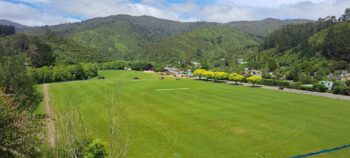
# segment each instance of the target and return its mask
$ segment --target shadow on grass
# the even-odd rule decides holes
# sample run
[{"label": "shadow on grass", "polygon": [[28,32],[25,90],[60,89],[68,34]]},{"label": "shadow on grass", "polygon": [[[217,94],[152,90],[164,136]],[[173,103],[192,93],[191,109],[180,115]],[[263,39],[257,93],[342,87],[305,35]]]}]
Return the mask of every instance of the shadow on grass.
[{"label": "shadow on grass", "polygon": [[262,88],[262,86],[258,86],[256,85],[254,86],[252,85],[247,87],[256,88]]}]

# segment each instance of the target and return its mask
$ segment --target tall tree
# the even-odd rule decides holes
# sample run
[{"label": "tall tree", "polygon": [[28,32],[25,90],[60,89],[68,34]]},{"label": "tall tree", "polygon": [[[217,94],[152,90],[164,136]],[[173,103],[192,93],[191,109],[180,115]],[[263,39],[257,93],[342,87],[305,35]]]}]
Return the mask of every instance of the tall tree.
[{"label": "tall tree", "polygon": [[26,65],[25,67],[26,59],[22,56],[14,56],[12,57],[6,57],[0,58],[0,89],[6,94],[12,97],[17,104],[19,109],[34,111],[42,98],[36,90],[35,83],[32,77],[28,75]]}]

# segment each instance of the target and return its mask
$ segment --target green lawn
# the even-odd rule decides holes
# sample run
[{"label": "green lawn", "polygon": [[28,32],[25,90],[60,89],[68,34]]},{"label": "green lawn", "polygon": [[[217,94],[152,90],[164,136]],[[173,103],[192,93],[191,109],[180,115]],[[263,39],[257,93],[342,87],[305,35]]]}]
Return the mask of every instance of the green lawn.
[{"label": "green lawn", "polygon": [[[186,79],[178,80],[171,78],[160,80],[158,75],[139,72],[125,71],[102,71],[99,73],[105,76],[106,80],[90,79],[92,80],[50,84],[50,90],[51,103],[56,114],[63,112],[67,106],[74,104],[80,107],[85,126],[89,130],[89,134],[93,137],[108,141],[108,109],[106,105],[110,104],[116,90],[118,97],[119,112],[122,112],[128,129],[130,142],[128,152],[128,157],[200,157],[255,158],[259,155],[275,158],[292,156],[350,143],[350,102],[313,96],[290,93],[254,88]],[[350,150],[346,149],[337,153],[328,154],[319,157],[344,157],[349,156]],[[136,76],[143,80],[131,80]]]}]

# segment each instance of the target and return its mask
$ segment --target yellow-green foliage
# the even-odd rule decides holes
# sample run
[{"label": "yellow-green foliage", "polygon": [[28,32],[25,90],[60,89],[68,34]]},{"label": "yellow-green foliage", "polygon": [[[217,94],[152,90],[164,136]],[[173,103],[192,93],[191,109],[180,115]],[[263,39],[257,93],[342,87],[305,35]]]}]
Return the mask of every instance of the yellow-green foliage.
[{"label": "yellow-green foliage", "polygon": [[207,78],[208,79],[214,78],[214,72],[210,71],[205,71],[203,74],[203,76]]},{"label": "yellow-green foliage", "polygon": [[205,75],[203,74],[208,70],[202,69],[196,69],[193,74],[194,76],[198,76],[200,78]]},{"label": "yellow-green foliage", "polygon": [[216,80],[223,80],[228,79],[228,73],[224,72],[214,72],[214,77],[212,77]]},{"label": "yellow-green foliage", "polygon": [[242,81],[244,78],[244,76],[237,73],[231,73],[229,76],[229,80],[237,82]]},{"label": "yellow-green foliage", "polygon": [[259,83],[262,79],[262,77],[258,76],[253,76],[249,77],[246,79],[254,85],[257,83]]}]

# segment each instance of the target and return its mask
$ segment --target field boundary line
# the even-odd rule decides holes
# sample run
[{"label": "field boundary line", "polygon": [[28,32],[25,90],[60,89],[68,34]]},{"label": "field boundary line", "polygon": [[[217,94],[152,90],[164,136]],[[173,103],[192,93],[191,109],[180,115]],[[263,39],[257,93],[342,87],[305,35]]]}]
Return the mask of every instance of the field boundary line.
[{"label": "field boundary line", "polygon": [[303,155],[299,155],[290,157],[291,158],[303,158],[307,157],[314,156],[318,155],[332,152],[347,148],[349,148],[350,146],[350,144],[346,144],[348,145],[339,146],[334,148],[325,149],[315,152],[308,153]]},{"label": "field boundary line", "polygon": [[169,89],[155,89],[155,91],[167,91],[180,90],[188,90],[191,88],[171,88]]},{"label": "field boundary line", "polygon": [[48,142],[50,147],[53,148],[54,148],[56,143],[55,140],[55,125],[54,125],[52,109],[50,103],[49,88],[48,84],[44,84],[43,87],[45,109],[46,119],[48,131]]}]

